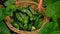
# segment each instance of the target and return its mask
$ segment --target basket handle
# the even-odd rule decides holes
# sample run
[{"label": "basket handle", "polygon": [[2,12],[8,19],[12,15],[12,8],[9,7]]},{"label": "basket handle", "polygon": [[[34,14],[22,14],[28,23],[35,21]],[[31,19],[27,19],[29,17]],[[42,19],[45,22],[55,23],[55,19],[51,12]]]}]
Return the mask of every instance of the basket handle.
[{"label": "basket handle", "polygon": [[38,0],[38,10],[41,11],[42,9],[43,0]]},{"label": "basket handle", "polygon": [[[43,12],[44,17],[44,21],[43,22],[47,22],[51,19],[46,16],[46,9],[42,6],[43,4],[43,0],[38,0],[38,10]],[[45,23],[42,24],[44,25]]]}]

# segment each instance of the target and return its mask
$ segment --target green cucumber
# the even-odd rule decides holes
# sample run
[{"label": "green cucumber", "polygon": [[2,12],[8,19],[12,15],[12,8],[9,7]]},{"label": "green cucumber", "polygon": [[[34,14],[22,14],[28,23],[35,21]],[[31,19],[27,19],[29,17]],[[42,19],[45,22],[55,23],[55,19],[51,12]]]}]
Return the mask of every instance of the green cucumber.
[{"label": "green cucumber", "polygon": [[19,29],[19,26],[16,21],[13,20],[15,19],[11,19],[10,21],[12,25],[18,29]]},{"label": "green cucumber", "polygon": [[18,9],[18,10],[24,13],[26,12],[26,9],[21,7],[19,8]]},{"label": "green cucumber", "polygon": [[38,20],[34,22],[34,26],[37,28],[38,25],[40,21],[39,22],[39,18]]},{"label": "green cucumber", "polygon": [[17,22],[14,21],[13,26],[17,28],[15,29],[19,29],[19,24],[18,26]]},{"label": "green cucumber", "polygon": [[23,20],[26,19],[26,15],[20,12],[19,13],[19,14]]},{"label": "green cucumber", "polygon": [[25,30],[29,29],[27,27],[29,26],[26,24],[24,24],[24,30]]},{"label": "green cucumber", "polygon": [[33,17],[31,17],[30,20],[33,21]]},{"label": "green cucumber", "polygon": [[18,14],[22,17],[23,21],[24,24],[28,23],[28,19],[29,17],[24,14],[20,13]]},{"label": "green cucumber", "polygon": [[20,28],[18,29],[24,29],[23,24],[15,18],[13,19],[16,21]]},{"label": "green cucumber", "polygon": [[30,31],[32,29],[33,23],[29,23],[28,25],[28,29],[26,30]]},{"label": "green cucumber", "polygon": [[32,10],[32,7],[28,7],[28,8],[31,12],[33,14],[37,14],[37,10],[36,12],[33,8]]},{"label": "green cucumber", "polygon": [[25,25],[26,24],[28,23],[28,17],[23,21]]},{"label": "green cucumber", "polygon": [[16,12],[16,17],[19,21],[23,21],[23,20],[19,14],[17,13]]},{"label": "green cucumber", "polygon": [[36,29],[33,25],[31,31],[36,30]]},{"label": "green cucumber", "polygon": [[10,21],[12,24],[14,20],[12,19]]},{"label": "green cucumber", "polygon": [[42,18],[40,19],[39,20],[38,24],[36,28],[39,29],[42,25],[43,23],[43,19]]},{"label": "green cucumber", "polygon": [[39,21],[39,18],[42,16],[40,15],[38,16],[37,17],[34,23],[34,25],[36,28]]},{"label": "green cucumber", "polygon": [[22,29],[25,29],[23,25],[19,22],[17,22]]},{"label": "green cucumber", "polygon": [[27,9],[26,8],[26,12],[29,17],[33,17],[32,13]]},{"label": "green cucumber", "polygon": [[37,19],[37,15],[36,14],[33,18],[33,20],[36,20]]},{"label": "green cucumber", "polygon": [[11,12],[11,17],[13,17],[13,12]]},{"label": "green cucumber", "polygon": [[[37,17],[38,19],[41,18],[43,16],[41,12],[38,13],[38,14],[34,15],[34,18],[32,19],[37,20]],[[40,17],[39,16],[40,16]],[[38,18],[39,17],[39,18]]]}]

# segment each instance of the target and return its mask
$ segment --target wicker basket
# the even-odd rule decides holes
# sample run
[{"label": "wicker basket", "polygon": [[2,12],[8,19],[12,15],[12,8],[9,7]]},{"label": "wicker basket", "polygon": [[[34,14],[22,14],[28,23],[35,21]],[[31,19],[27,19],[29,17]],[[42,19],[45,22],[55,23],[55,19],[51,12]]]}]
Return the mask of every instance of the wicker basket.
[{"label": "wicker basket", "polygon": [[1,4],[0,3],[0,7],[4,8],[5,7]]},{"label": "wicker basket", "polygon": [[[11,25],[10,21],[10,17],[8,15],[5,19],[5,22],[10,29],[11,30],[14,32],[18,33],[19,34],[38,34],[38,32],[40,29],[33,31],[29,32],[29,31],[18,30],[14,27]],[[16,4],[17,7],[28,7],[26,6],[31,5],[32,8],[37,10],[37,8],[38,4],[32,1],[17,1]],[[44,15],[43,24],[41,27],[48,21],[49,21],[47,17],[45,16]],[[45,11],[41,12],[44,13],[44,12]],[[44,10],[44,9],[43,8],[43,10]]]}]

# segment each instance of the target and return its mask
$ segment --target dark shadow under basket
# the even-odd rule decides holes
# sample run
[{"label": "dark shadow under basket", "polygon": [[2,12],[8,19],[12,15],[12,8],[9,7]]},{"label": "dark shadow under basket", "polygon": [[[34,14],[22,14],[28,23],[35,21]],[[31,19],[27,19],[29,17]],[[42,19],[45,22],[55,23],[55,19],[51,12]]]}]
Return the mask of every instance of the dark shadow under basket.
[{"label": "dark shadow under basket", "polygon": [[[38,34],[38,32],[40,29],[33,31],[29,32],[29,31],[18,30],[14,27],[11,25],[10,21],[10,17],[8,15],[5,19],[5,22],[10,29],[11,30],[14,32],[18,33],[19,34]],[[32,1],[19,1],[21,2],[18,1],[15,3],[17,7],[28,7],[26,6],[31,5],[32,8],[37,10],[37,8],[38,4]],[[49,21],[47,17],[45,16],[44,15],[43,24],[41,27],[47,22]],[[44,12],[45,11],[41,12],[44,13]]]}]

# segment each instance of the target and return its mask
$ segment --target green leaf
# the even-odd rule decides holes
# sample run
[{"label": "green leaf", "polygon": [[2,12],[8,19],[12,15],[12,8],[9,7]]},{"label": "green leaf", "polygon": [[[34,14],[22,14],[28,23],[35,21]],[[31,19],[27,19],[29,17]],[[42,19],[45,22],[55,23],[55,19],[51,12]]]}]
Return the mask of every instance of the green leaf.
[{"label": "green leaf", "polygon": [[11,16],[12,13],[16,11],[16,6],[15,5],[11,5],[9,6],[4,9],[4,15]]},{"label": "green leaf", "polygon": [[58,24],[55,22],[47,22],[44,26],[43,25],[38,33],[39,34],[48,34],[53,31],[54,31],[58,28]]},{"label": "green leaf", "polygon": [[52,18],[53,21],[57,22],[58,18],[57,15],[54,15]]},{"label": "green leaf", "polygon": [[58,1],[54,3],[47,6],[46,10],[46,14],[48,17],[52,17],[56,15],[57,15],[57,18],[60,18],[59,14],[60,16],[60,1]]},{"label": "green leaf", "polygon": [[56,14],[55,8],[56,9],[54,5],[49,5],[46,9],[46,15],[49,17],[51,17]]},{"label": "green leaf", "polygon": [[43,6],[47,6],[51,4],[57,2],[55,1],[60,1],[58,0],[43,0]]},{"label": "green leaf", "polygon": [[2,11],[3,11],[1,7],[0,10],[0,21],[2,17]]},{"label": "green leaf", "polygon": [[3,12],[3,8],[0,8],[0,20],[1,22],[4,18],[5,17]]},{"label": "green leaf", "polygon": [[8,6],[14,4],[16,0],[8,0],[3,4],[6,6]]},{"label": "green leaf", "polygon": [[0,34],[11,34],[9,30],[3,21],[0,21]]},{"label": "green leaf", "polygon": [[49,34],[60,34],[60,31],[54,31]]},{"label": "green leaf", "polygon": [[6,7],[6,10],[15,11],[16,11],[16,8],[18,8],[14,5],[8,5],[10,6]]}]

